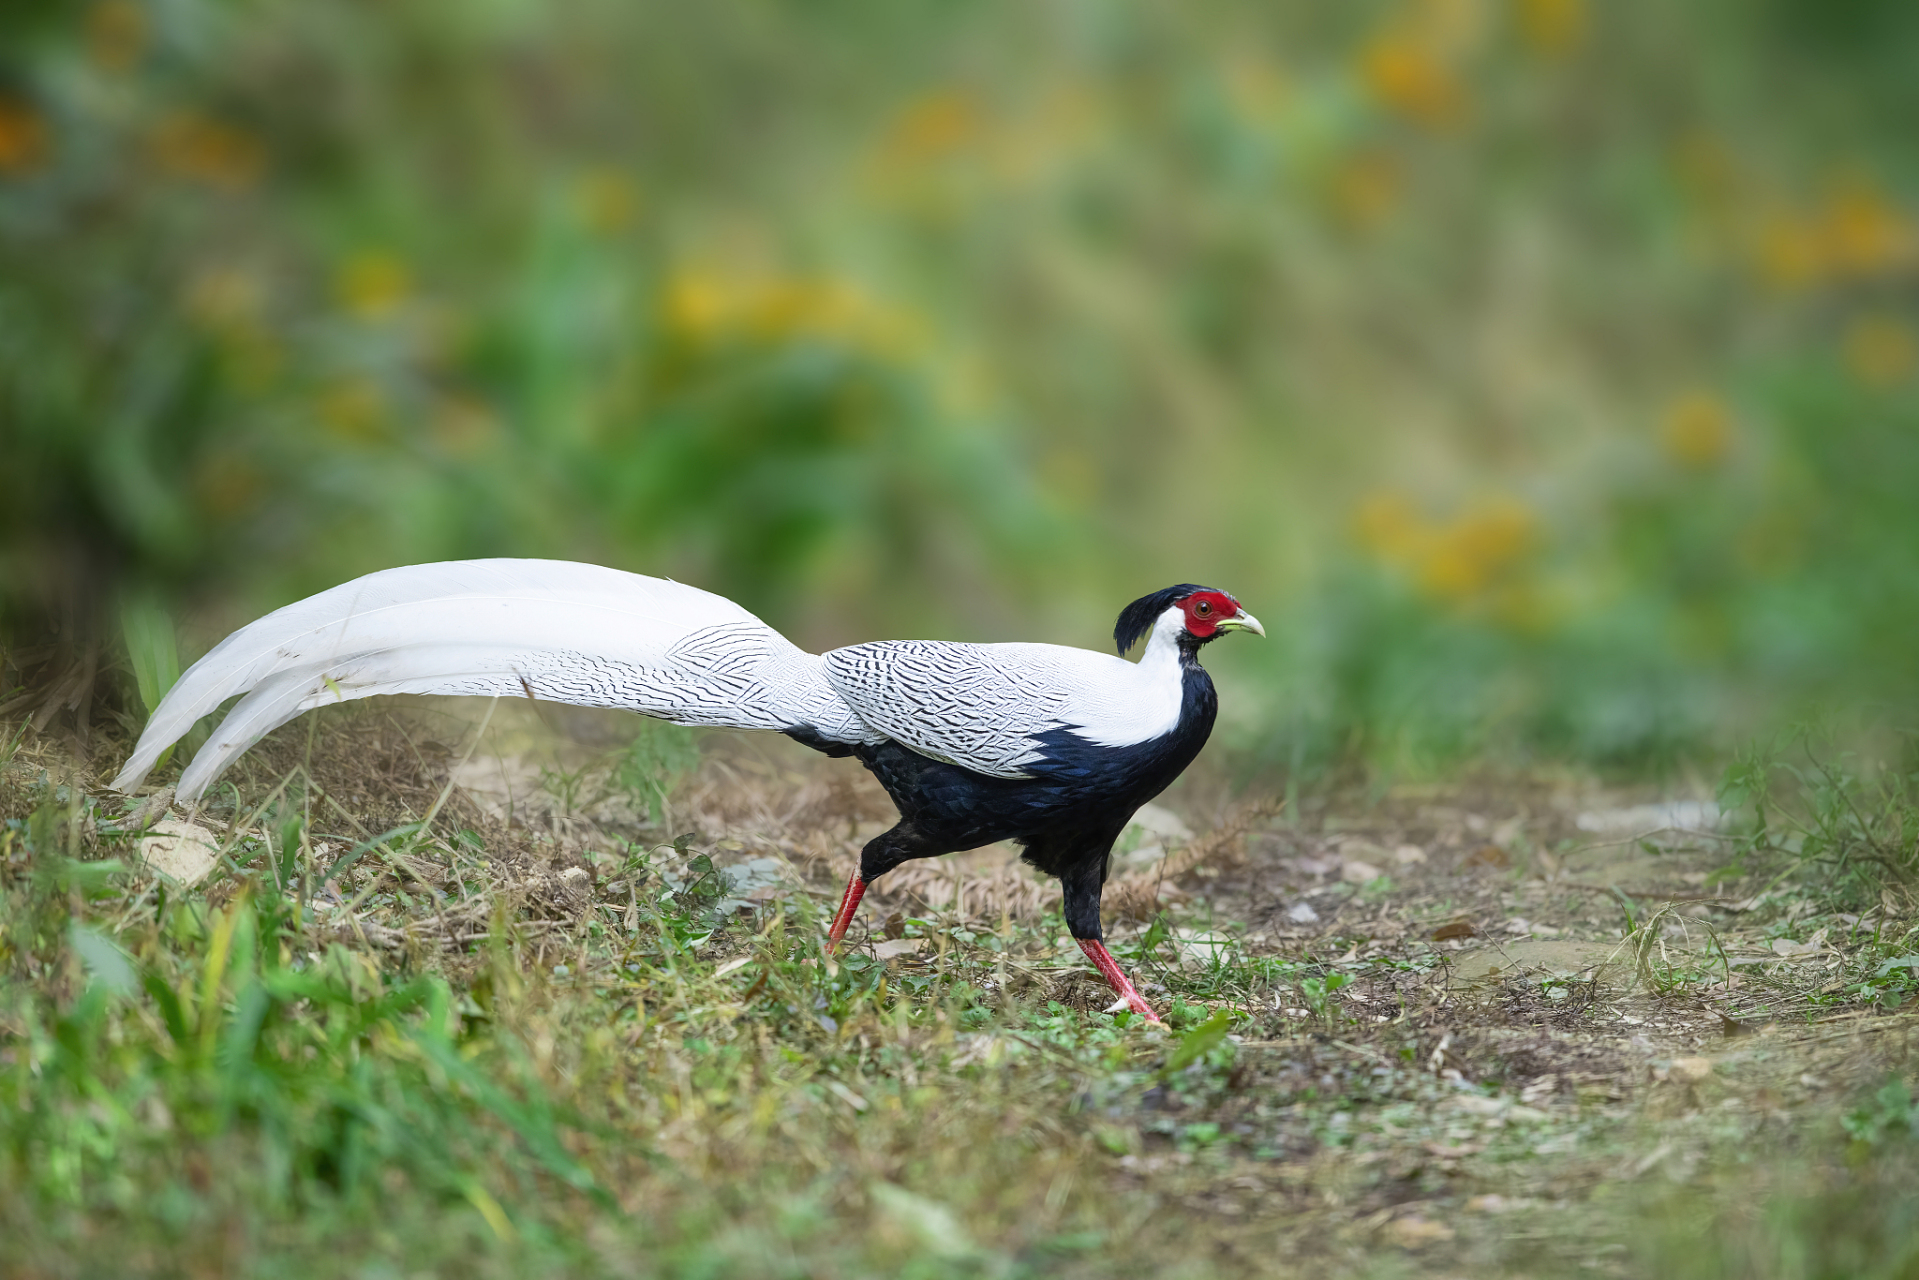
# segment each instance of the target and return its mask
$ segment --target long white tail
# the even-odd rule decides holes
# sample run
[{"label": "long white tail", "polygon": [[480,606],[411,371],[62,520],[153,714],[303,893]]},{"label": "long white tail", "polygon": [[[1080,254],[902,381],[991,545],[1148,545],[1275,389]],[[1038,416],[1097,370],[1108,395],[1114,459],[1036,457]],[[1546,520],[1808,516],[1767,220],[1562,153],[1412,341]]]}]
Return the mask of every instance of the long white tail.
[{"label": "long white tail", "polygon": [[682,724],[776,730],[803,728],[834,742],[878,741],[822,676],[821,663],[730,600],[678,583],[575,562],[503,559],[433,563],[378,571],[283,608],[233,633],[186,672],[157,708],[112,787],[125,792],[139,785],[165,749],[229,697],[245,693],[183,774],[176,795],[191,802],[260,737],[303,712],[329,702],[392,693],[528,696],[581,705],[621,707]]}]

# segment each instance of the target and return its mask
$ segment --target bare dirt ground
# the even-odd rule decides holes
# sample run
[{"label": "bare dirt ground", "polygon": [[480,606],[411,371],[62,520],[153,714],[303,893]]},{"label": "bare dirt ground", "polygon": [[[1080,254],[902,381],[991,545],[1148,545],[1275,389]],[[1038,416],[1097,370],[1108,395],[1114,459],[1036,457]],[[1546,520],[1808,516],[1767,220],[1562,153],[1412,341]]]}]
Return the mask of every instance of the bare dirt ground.
[{"label": "bare dirt ground", "polygon": [[[1872,1193],[1873,1158],[1911,1125],[1897,1089],[1913,1075],[1916,1021],[1881,979],[1911,950],[1914,903],[1898,891],[1844,904],[1776,867],[1739,864],[1730,823],[1700,795],[1611,789],[1579,776],[1480,777],[1446,785],[1331,789],[1284,807],[1203,771],[1164,796],[1122,840],[1109,886],[1110,938],[1174,1025],[1171,1034],[1139,1028],[1103,1071],[1075,1048],[1111,995],[1080,962],[1057,918],[1057,892],[1000,847],[907,867],[869,894],[852,965],[880,965],[888,982],[934,999],[961,984],[981,1014],[947,1048],[954,1071],[1059,1066],[1079,1076],[1065,1123],[1086,1142],[1097,1192],[1150,1234],[1182,1242],[1149,1268],[1166,1274],[1826,1274],[1760,1265],[1796,1205]],[[863,771],[773,740],[710,736],[697,768],[651,796],[614,772],[633,720],[550,707],[493,711],[441,704],[370,712],[283,731],[236,769],[236,794],[250,801],[298,769],[311,779],[311,856],[317,864],[430,811],[450,837],[432,850],[365,859],[314,902],[314,936],[460,973],[506,902],[523,920],[535,968],[586,954],[590,926],[630,927],[643,906],[633,849],[669,887],[714,875],[727,925],[700,940],[700,956],[726,975],[773,914],[829,911],[863,841],[891,822],[891,806]],[[28,742],[10,768],[18,780],[75,753],[47,738]],[[212,803],[195,820],[230,838],[246,814]],[[94,774],[110,773],[112,746],[95,745]]]}]

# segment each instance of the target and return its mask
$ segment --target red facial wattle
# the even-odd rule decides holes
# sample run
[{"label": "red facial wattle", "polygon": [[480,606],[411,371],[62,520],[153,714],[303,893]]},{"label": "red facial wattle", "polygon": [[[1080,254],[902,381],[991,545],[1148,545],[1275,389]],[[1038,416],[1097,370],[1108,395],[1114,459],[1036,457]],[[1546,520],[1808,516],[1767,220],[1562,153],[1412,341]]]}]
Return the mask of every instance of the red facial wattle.
[{"label": "red facial wattle", "polygon": [[1185,614],[1185,625],[1188,632],[1199,639],[1209,639],[1215,635],[1221,622],[1236,616],[1241,612],[1238,602],[1227,593],[1203,590],[1185,598],[1179,602]]}]

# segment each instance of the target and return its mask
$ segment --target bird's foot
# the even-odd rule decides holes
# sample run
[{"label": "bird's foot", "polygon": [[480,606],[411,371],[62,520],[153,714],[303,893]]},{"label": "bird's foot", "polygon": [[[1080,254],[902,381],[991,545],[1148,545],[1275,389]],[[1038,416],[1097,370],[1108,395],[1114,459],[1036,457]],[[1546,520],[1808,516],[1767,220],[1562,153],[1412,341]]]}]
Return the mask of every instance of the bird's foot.
[{"label": "bird's foot", "polygon": [[1080,948],[1119,996],[1112,1011],[1123,1007],[1143,1016],[1149,1023],[1160,1024],[1160,1018],[1139,993],[1099,939],[1077,939]]},{"label": "bird's foot", "polygon": [[866,889],[866,883],[857,869],[848,881],[840,906],[829,930],[826,951],[829,956],[836,952]]}]

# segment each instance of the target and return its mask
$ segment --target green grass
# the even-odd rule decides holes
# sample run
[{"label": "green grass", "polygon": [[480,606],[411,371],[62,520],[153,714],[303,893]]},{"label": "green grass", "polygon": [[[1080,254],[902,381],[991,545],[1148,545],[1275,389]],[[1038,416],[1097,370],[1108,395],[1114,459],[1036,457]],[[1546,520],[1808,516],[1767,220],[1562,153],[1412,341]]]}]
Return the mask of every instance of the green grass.
[{"label": "green grass", "polygon": [[[820,953],[830,886],[734,914],[725,873],[693,845],[620,844],[582,860],[533,831],[418,820],[322,855],[298,770],[277,785],[243,777],[247,806],[209,888],[181,892],[144,870],[97,800],[38,771],[50,757],[36,739],[10,765],[0,849],[0,1211],[6,1274],[879,1276],[1386,1275],[1429,1262],[1517,1276],[1630,1260],[1659,1275],[1900,1275],[1913,1246],[1902,1183],[1914,1158],[1911,1096],[1897,1065],[1903,1019],[1866,1022],[1853,1049],[1818,1020],[1897,1008],[1911,992],[1910,931],[1883,927],[1818,978],[1749,968],[1737,1001],[1797,1033],[1657,1050],[1648,1066],[1581,1077],[1614,1009],[1657,1023],[1716,999],[1725,950],[1660,932],[1674,917],[1635,902],[1619,933],[1653,938],[1639,994],[1521,976],[1482,996],[1453,990],[1444,954],[1418,945],[1362,949],[1364,932],[1278,953],[1243,942],[1236,897],[1115,934],[1115,952],[1169,1007],[1165,1032],[1090,1010],[1105,1002],[1060,956],[1058,914],[994,925],[929,913],[900,923],[929,946],[906,966]],[[1796,937],[1841,924],[1820,896],[1846,869],[1773,850],[1789,872],[1741,935]],[[1341,890],[1357,908],[1452,918],[1408,869],[1409,886]],[[1203,964],[1181,963],[1174,923],[1234,939]],[[369,754],[372,713],[334,724],[321,740]],[[1695,1084],[1670,1061],[1709,1052],[1718,1065]]]},{"label": "green grass", "polygon": [[[0,1171],[13,1267],[89,1272],[122,1260],[135,1271],[228,1266],[250,1273],[336,1273],[376,1259],[404,1270],[480,1266],[486,1273],[763,1274],[1032,1274],[1087,1252],[1122,1248],[1129,1233],[1075,1170],[1092,1142],[1070,1118],[1086,1080],[1148,1069],[1168,1045],[1079,1012],[1001,1010],[980,993],[992,962],[982,955],[931,981],[902,981],[868,959],[824,960],[810,903],[776,914],[756,931],[718,930],[703,877],[675,895],[651,878],[632,926],[591,924],[557,951],[539,926],[497,903],[482,942],[442,961],[325,942],[264,865],[212,896],[178,894],[112,860],[72,862],[60,851],[68,816],[48,808],[4,833],[5,1162]],[[1184,1060],[1203,1058],[1223,1025],[1204,1023]],[[718,977],[715,952],[747,960]],[[242,845],[237,861],[270,861]],[[645,877],[643,856],[622,874]]]}]

